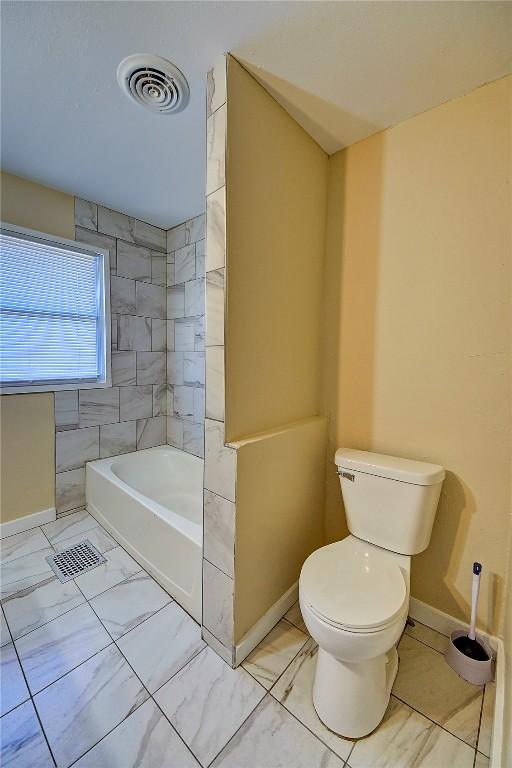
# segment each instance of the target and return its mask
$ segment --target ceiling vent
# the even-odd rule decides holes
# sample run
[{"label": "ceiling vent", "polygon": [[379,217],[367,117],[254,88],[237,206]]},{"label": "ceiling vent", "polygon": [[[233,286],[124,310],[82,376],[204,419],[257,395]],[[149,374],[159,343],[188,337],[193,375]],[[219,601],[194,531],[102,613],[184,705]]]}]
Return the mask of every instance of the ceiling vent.
[{"label": "ceiling vent", "polygon": [[187,81],[183,74],[175,65],[163,58],[149,54],[133,54],[124,59],[119,65],[117,71],[117,79],[121,88],[132,100],[154,112],[165,114],[179,112],[187,106],[189,99],[189,89]]}]

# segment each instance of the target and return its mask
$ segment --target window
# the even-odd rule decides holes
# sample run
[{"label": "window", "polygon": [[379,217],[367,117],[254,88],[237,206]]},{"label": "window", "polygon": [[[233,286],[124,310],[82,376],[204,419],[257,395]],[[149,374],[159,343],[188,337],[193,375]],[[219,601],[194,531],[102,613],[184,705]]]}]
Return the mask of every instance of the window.
[{"label": "window", "polygon": [[2,225],[0,236],[0,380],[2,393],[101,387],[110,386],[110,348],[109,261],[108,252],[93,250],[72,241],[50,238],[43,234]]}]

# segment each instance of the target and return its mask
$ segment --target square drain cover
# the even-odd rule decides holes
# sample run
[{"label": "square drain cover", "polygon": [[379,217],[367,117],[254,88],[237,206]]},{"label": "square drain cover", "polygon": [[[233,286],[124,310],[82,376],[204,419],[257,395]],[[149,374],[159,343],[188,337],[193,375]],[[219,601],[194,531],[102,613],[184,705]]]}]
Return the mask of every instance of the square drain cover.
[{"label": "square drain cover", "polygon": [[64,583],[106,562],[106,558],[93,546],[89,540],[86,540],[53,555],[47,556],[46,559],[52,569],[61,582]]}]

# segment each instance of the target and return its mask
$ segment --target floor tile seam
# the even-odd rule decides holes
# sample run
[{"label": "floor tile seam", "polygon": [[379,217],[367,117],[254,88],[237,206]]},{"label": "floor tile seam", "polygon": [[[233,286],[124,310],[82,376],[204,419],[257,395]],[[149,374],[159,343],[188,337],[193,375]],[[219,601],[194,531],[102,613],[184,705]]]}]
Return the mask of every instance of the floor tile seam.
[{"label": "floor tile seam", "polygon": [[[285,673],[301,652],[309,639],[307,636],[299,649],[294,655],[283,670],[278,676],[275,681],[271,684],[269,688],[265,688],[262,684],[252,672],[244,666],[245,663],[250,655],[250,653],[238,666],[242,668],[254,679],[264,688],[267,693],[270,693],[277,683]],[[262,641],[253,649],[252,653],[257,650]],[[290,625],[296,629],[299,629],[293,625]]]},{"label": "floor tile seam", "polygon": [[241,730],[257,708],[264,702],[266,697],[269,695],[266,690],[264,695],[251,710],[249,713],[244,719],[240,725],[228,740],[223,746],[215,755],[212,760],[205,764],[201,763],[204,768],[210,768],[220,755],[224,751],[237,735],[239,732]]},{"label": "floor tile seam", "polygon": [[[357,742],[358,741],[343,736],[334,732],[329,729],[329,732],[346,741],[351,742],[351,746],[348,754],[346,758],[344,758],[334,751],[332,747],[327,744],[322,737],[317,734],[307,725],[301,721],[299,717],[269,691],[269,692],[273,699],[291,715],[304,728],[308,731],[327,748],[337,756],[340,760],[345,761],[349,758]],[[319,722],[323,724],[319,717]]]},{"label": "floor tile seam", "polygon": [[[144,624],[167,607],[173,603],[176,603],[176,605],[180,605],[172,598],[170,598],[169,601],[148,616],[144,619],[138,624],[128,630],[122,635],[117,638],[113,638],[113,642],[117,644],[117,642],[124,638],[126,638],[129,634],[135,630],[139,629]],[[100,622],[102,621],[90,601],[88,601],[96,615],[97,615]],[[119,584],[126,582],[121,582],[113,586],[119,586]],[[104,595],[107,590],[100,594]],[[137,575],[136,573],[132,575]]]},{"label": "floor tile seam", "polygon": [[428,643],[416,637],[414,637],[406,632],[404,632],[398,644],[399,645],[405,634],[409,639],[415,640],[414,641],[419,643],[423,646],[427,647],[439,654],[439,655],[444,656],[444,652],[440,651],[439,650]]},{"label": "floor tile seam", "polygon": [[[440,635],[444,638],[449,639],[449,635],[444,634],[444,633],[437,629],[417,619],[413,619],[409,613],[408,618],[409,618],[413,621],[415,626],[418,625],[425,627],[433,632]],[[411,625],[406,624],[406,627]]]},{"label": "floor tile seam", "polygon": [[148,697],[124,717],[123,717],[121,721],[108,731],[97,741],[92,745],[71,763],[66,767],[69,768],[74,765],[99,744],[121,725],[142,706],[148,701],[151,697],[147,689],[143,686],[145,691],[148,693]]},{"label": "floor tile seam", "polygon": [[[65,537],[65,538],[52,541],[43,529],[43,533],[53,547],[56,544],[60,544],[68,539],[78,535],[85,534],[91,530],[95,528],[100,527],[100,524],[92,516],[89,516],[94,520],[95,524],[83,530],[70,535]],[[60,519],[65,519],[64,517]],[[49,523],[49,525],[53,523]]]},{"label": "floor tile seam", "polygon": [[[25,576],[19,579],[14,579],[16,580],[5,582],[2,578],[2,586],[7,587],[21,581],[25,581],[27,579],[35,578],[41,576],[50,575],[54,574],[53,570],[48,566],[49,570],[45,570]],[[9,562],[15,562],[14,560]],[[11,594],[17,594],[15,592]],[[6,598],[2,598],[3,601]],[[43,549],[39,551],[44,551]],[[21,591],[20,589],[16,591]],[[9,565],[10,563],[5,564]]]},{"label": "floor tile seam", "polygon": [[184,745],[195,761],[203,768],[204,766],[199,759],[194,753],[189,745],[188,745],[167,716],[154,697],[154,693],[151,697],[153,702],[173,731]]},{"label": "floor tile seam", "polygon": [[[80,595],[83,599],[80,603],[70,608],[58,615],[51,619],[16,637],[16,639],[12,642],[17,642],[22,639],[28,636],[34,632],[48,625],[64,616],[77,608],[82,607],[87,601],[84,597],[82,592]],[[6,616],[6,620],[9,626],[9,622]]]},{"label": "floor tile seam", "polygon": [[206,645],[196,651],[191,658],[186,661],[183,666],[182,666],[177,670],[163,683],[150,695],[154,698],[162,689],[166,685],[172,680],[181,672],[185,670],[200,654],[206,651],[209,646]]},{"label": "floor tile seam", "polygon": [[430,717],[424,713],[414,707],[409,703],[398,696],[392,692],[391,696],[392,696],[406,706],[432,723],[464,744],[475,751],[476,747],[472,745],[456,734],[450,731],[442,725],[434,720]]},{"label": "floor tile seam", "polygon": [[[22,559],[33,556],[38,554],[38,552],[42,552],[51,547],[53,545],[49,544],[39,548],[35,550],[24,554],[17,557],[6,560],[2,558],[0,563],[1,567],[7,566],[17,562]],[[33,575],[38,575],[37,573]],[[0,550],[1,553],[1,547]]]},{"label": "floor tile seam", "polygon": [[[142,572],[147,573],[142,567],[140,569],[133,573],[128,577],[124,578],[122,582],[118,582],[105,589],[89,598],[85,594],[76,580],[86,573],[80,574],[73,578],[73,580],[84,596],[88,603],[100,595],[102,595],[106,592],[113,587],[117,586],[132,577]],[[96,567],[100,567],[101,565],[105,565],[105,563],[101,563]],[[88,572],[93,572],[94,569],[92,569]]]},{"label": "floor tile seam", "polygon": [[294,662],[303,650],[305,646],[309,641],[309,640],[313,638],[307,636],[300,648],[287,665],[283,671],[274,682],[268,690],[267,692],[270,693],[275,687],[280,680],[289,668]]},{"label": "floor tile seam", "polygon": [[29,700],[31,701],[32,707],[50,754],[55,766],[57,766],[57,762],[54,755],[41,719],[38,711],[24,670],[16,647],[13,642],[14,648],[19,666],[24,679],[27,690],[29,694],[29,699],[25,700],[25,702],[21,702],[19,706]]},{"label": "floor tile seam", "polygon": [[[479,742],[481,726],[482,722],[484,705],[485,693],[485,685],[482,694],[482,698],[478,725],[476,739],[475,749],[478,750],[478,746]],[[476,756],[475,759],[476,761]]]}]

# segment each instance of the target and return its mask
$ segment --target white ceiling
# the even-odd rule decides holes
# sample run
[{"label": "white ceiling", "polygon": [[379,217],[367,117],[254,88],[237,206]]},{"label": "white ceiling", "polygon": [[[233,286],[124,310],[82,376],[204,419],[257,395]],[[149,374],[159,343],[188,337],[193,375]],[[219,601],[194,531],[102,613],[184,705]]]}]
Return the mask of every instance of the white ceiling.
[{"label": "white ceiling", "polygon": [[[216,2],[91,2],[40,2],[2,2],[2,166],[5,170],[98,202],[167,228],[204,210],[205,162],[205,73],[225,50],[237,56],[329,153],[512,71],[512,2]],[[116,68],[121,59],[134,52],[156,53],[175,62],[188,77],[192,98],[185,112],[167,116],[155,115],[129,102],[116,83]]]}]

